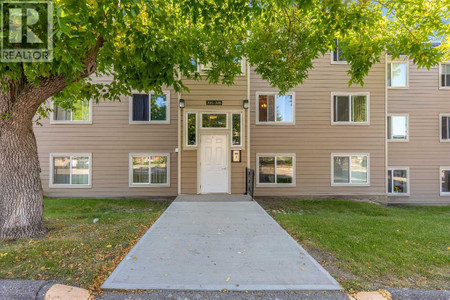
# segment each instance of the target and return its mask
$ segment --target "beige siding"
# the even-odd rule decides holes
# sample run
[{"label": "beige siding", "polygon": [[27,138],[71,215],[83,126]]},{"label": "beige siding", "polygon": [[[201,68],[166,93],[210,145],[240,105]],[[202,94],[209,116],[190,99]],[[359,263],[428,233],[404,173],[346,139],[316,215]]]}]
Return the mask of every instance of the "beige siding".
[{"label": "beige siding", "polygon": [[[384,64],[376,64],[365,81],[364,87],[354,86],[348,87],[347,65],[332,65],[328,54],[316,61],[314,70],[310,71],[309,78],[301,85],[291,90],[295,95],[295,125],[255,125],[256,92],[276,91],[252,71],[251,78],[251,160],[252,168],[256,168],[256,153],[296,153],[296,187],[256,187],[256,196],[266,196],[334,195],[385,195],[385,121]],[[331,187],[331,153],[368,153],[370,157],[370,186],[351,186]],[[362,92],[370,92],[370,125],[331,125],[331,92]]]},{"label": "beige siding", "polygon": [[[35,131],[38,144],[38,148],[42,171],[42,182],[45,195],[55,197],[131,197],[177,196],[177,154],[174,150],[177,146],[177,120],[178,98],[177,94],[170,90],[171,102],[170,124],[161,124],[129,125],[129,97],[122,97],[120,102],[103,101],[93,105],[93,124],[50,124],[49,119],[41,120],[42,126],[35,126]],[[49,187],[49,159],[50,153],[78,153],[92,153],[92,188],[75,188],[65,189]],[[170,152],[170,187],[129,187],[129,156],[130,152]]]},{"label": "beige siding", "polygon": [[440,166],[450,166],[450,143],[440,143],[439,113],[450,113],[450,89],[439,89],[439,71],[437,66],[430,69],[419,69],[410,61],[409,66],[409,89],[388,89],[388,113],[393,114],[409,113],[409,143],[388,142],[389,166],[410,167],[410,197],[390,197],[390,203],[450,204],[450,197],[440,196],[440,179],[439,170]]}]

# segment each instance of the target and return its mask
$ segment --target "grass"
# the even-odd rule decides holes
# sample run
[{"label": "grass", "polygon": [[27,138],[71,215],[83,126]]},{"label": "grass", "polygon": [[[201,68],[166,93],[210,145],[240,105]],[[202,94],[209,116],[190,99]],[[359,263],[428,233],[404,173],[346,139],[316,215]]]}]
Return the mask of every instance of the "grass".
[{"label": "grass", "polygon": [[334,200],[326,201],[287,201],[260,201],[261,205],[328,270],[346,289],[365,290],[386,287],[404,287],[434,289],[450,289],[450,207],[385,207],[369,203]]},{"label": "grass", "polygon": [[[136,242],[165,209],[169,203],[160,201],[89,199],[45,199],[45,222],[49,231],[45,238],[34,240],[20,240],[8,242],[0,242],[0,278],[7,279],[35,279],[50,280],[71,285],[80,286],[95,291]],[[94,223],[94,218],[98,218],[98,222]]]}]

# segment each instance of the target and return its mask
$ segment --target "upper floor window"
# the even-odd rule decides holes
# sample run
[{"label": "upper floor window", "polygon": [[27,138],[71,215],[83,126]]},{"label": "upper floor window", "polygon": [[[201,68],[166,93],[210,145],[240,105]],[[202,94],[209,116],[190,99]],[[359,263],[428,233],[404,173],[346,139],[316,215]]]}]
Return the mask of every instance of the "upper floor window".
[{"label": "upper floor window", "polygon": [[133,124],[145,123],[149,123],[170,124],[170,97],[169,92],[165,92],[160,95],[154,93],[148,94],[133,94],[133,95],[130,101],[130,123]]},{"label": "upper floor window", "polygon": [[440,140],[442,141],[449,142],[450,140],[450,114],[440,114]]},{"label": "upper floor window", "polygon": [[168,153],[130,153],[130,172],[129,176],[130,186],[169,186],[170,161],[170,157]]},{"label": "upper floor window", "polygon": [[258,154],[257,157],[257,184],[262,186],[281,185],[288,185],[292,186],[295,185],[295,154]]},{"label": "upper floor window", "polygon": [[73,108],[67,110],[59,106],[52,104],[53,112],[51,116],[51,123],[65,123],[92,124],[92,100],[88,101],[78,101],[73,104]]},{"label": "upper floor window", "polygon": [[406,62],[389,62],[387,65],[387,83],[388,87],[399,88],[403,88],[408,87],[408,63]]},{"label": "upper floor window", "polygon": [[337,38],[335,41],[335,44],[332,56],[332,62],[335,63],[347,63],[346,59],[343,56],[342,51],[340,47],[339,41]]},{"label": "upper floor window", "polygon": [[368,154],[332,154],[332,185],[368,185],[369,181],[369,158]]},{"label": "upper floor window", "polygon": [[443,88],[450,88],[450,63],[445,63],[440,64],[440,87]]},{"label": "upper floor window", "polygon": [[388,140],[391,141],[408,141],[408,116],[406,115],[391,115],[389,116],[388,117]]},{"label": "upper floor window", "polygon": [[295,96],[292,94],[281,95],[274,93],[257,93],[257,123],[262,124],[294,124],[294,102]]},{"label": "upper floor window", "polygon": [[368,124],[369,120],[369,93],[332,93],[332,101],[333,110],[332,124]]},{"label": "upper floor window", "polygon": [[408,195],[409,193],[409,168],[403,167],[396,167],[394,168],[389,168],[388,171],[388,194],[393,195]]},{"label": "upper floor window", "polygon": [[92,171],[91,166],[91,159],[92,155],[89,153],[73,153],[75,154],[64,153],[60,154],[52,153],[50,156],[50,187],[57,188],[55,187],[64,188],[74,188],[91,187],[91,175]]}]

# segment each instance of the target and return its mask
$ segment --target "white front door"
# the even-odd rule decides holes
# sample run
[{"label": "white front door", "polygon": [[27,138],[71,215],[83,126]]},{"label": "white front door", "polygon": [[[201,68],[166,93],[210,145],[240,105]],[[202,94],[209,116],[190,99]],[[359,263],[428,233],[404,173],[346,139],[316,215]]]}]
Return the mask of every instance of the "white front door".
[{"label": "white front door", "polygon": [[215,193],[228,193],[228,183],[229,179],[228,172],[228,150],[227,135],[201,135],[200,166],[200,193],[204,194]]}]

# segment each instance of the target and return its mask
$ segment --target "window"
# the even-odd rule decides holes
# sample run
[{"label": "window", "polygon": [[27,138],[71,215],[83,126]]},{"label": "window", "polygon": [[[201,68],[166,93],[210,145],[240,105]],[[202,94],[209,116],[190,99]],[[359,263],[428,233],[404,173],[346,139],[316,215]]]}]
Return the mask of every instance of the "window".
[{"label": "window", "polygon": [[187,113],[186,116],[186,145],[189,146],[197,146],[197,114],[195,113]]},{"label": "window", "polygon": [[446,63],[448,64],[440,64],[440,88],[450,88],[450,64]]},{"label": "window", "polygon": [[92,101],[78,101],[73,104],[73,108],[65,110],[65,109],[56,105],[52,104],[53,112],[51,116],[51,123],[57,124],[58,123],[71,123],[88,124],[92,124]]},{"label": "window", "polygon": [[388,171],[388,194],[393,195],[408,195],[409,193],[409,168],[405,167],[396,167],[394,168],[389,168]]},{"label": "window", "polygon": [[388,140],[391,141],[408,141],[409,137],[408,136],[408,116],[406,115],[391,115],[389,116],[388,117]]},{"label": "window", "polygon": [[149,123],[155,123],[166,124],[170,123],[170,96],[168,92],[164,92],[162,95],[158,95],[151,93],[150,95],[146,94],[133,94],[133,95],[130,101],[130,113],[131,111],[130,120],[130,124]]},{"label": "window", "polygon": [[50,154],[50,188],[82,188],[91,187],[91,159],[92,155],[89,153],[76,153],[72,154]]},{"label": "window", "polygon": [[450,114],[440,114],[440,138],[441,142],[450,142]]},{"label": "window", "polygon": [[[196,63],[198,70],[198,72],[203,73],[207,73],[205,72],[211,70],[213,65],[212,63],[208,63],[204,64]],[[240,75],[245,75],[246,71],[246,59],[240,59],[236,58],[235,57],[234,62],[239,64],[240,65],[241,73]],[[195,62],[194,60],[194,62],[193,65]]]},{"label": "window", "polygon": [[168,153],[144,153],[142,154],[130,154],[130,186],[168,186],[169,184],[170,157]]},{"label": "window", "polygon": [[203,113],[202,116],[202,128],[219,128],[226,129],[227,127],[227,114],[209,113]]},{"label": "window", "polygon": [[361,94],[354,94],[336,93],[332,93],[332,101],[333,109],[332,124],[368,124],[369,120],[369,93]]},{"label": "window", "polygon": [[369,154],[332,154],[332,185],[369,185]]},{"label": "window", "polygon": [[342,50],[339,47],[339,41],[337,38],[335,41],[335,46],[332,55],[332,63],[347,63],[346,59],[344,58],[342,54]]},{"label": "window", "polygon": [[388,87],[399,88],[403,88],[408,87],[408,63],[406,62],[391,62],[387,64],[387,81]]},{"label": "window", "polygon": [[441,167],[440,170],[440,195],[443,196],[450,196],[450,167]]},{"label": "window", "polygon": [[257,181],[258,185],[263,186],[271,186],[273,185],[278,186],[282,185],[295,186],[295,154],[258,154],[257,157]]},{"label": "window", "polygon": [[257,123],[264,124],[294,124],[294,101],[295,97],[294,94],[280,95],[273,93],[269,93],[267,94],[257,94],[258,103],[257,106],[257,117],[258,115]]},{"label": "window", "polygon": [[237,114],[233,113],[232,116],[232,146],[242,146],[242,114]]}]

